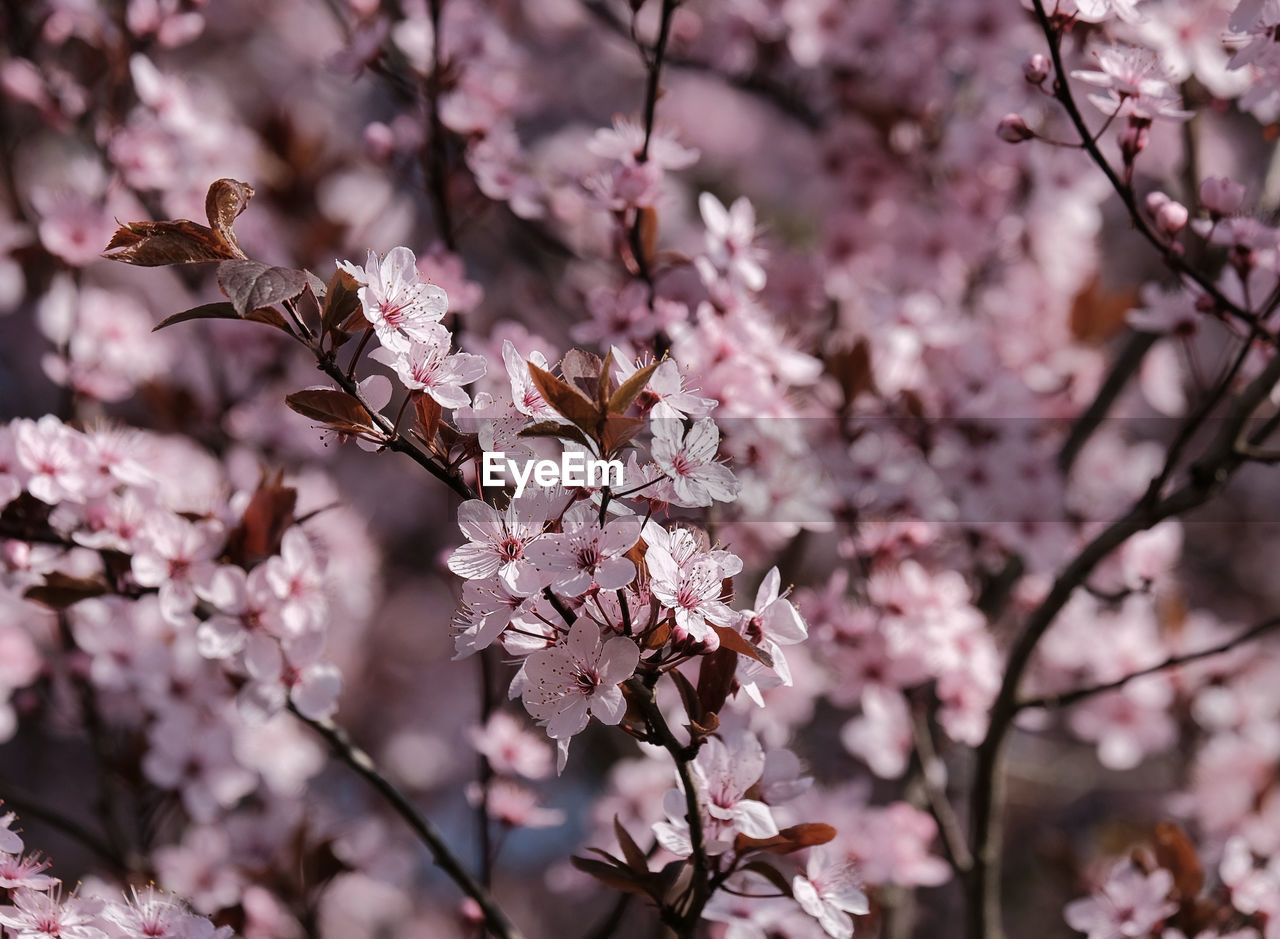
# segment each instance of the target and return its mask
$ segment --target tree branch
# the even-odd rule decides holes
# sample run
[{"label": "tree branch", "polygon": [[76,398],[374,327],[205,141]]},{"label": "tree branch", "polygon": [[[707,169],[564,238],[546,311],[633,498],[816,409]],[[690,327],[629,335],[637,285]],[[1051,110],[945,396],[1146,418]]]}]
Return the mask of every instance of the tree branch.
[{"label": "tree branch", "polygon": [[353,743],[345,730],[330,720],[317,720],[305,717],[291,703],[288,708],[298,719],[310,726],[328,742],[336,755],[370,784],[400,816],[429,850],[437,866],[479,906],[489,929],[502,939],[523,939],[523,935],[496,903],[493,897],[462,864],[452,852],[435,827],[400,790],[380,772],[369,755]]},{"label": "tree branch", "polygon": [[1228,652],[1258,638],[1280,626],[1280,617],[1274,617],[1263,621],[1242,633],[1213,647],[1172,656],[1159,663],[1136,671],[1114,680],[1059,693],[1024,699],[1016,704],[1017,710],[1060,708],[1069,706],[1092,696],[1120,689],[1130,681]]},{"label": "tree branch", "polygon": [[1124,515],[1098,534],[1060,573],[1045,599],[1028,617],[1009,654],[1002,683],[991,710],[988,731],[978,750],[970,801],[970,819],[974,864],[966,884],[968,939],[1001,939],[999,873],[1002,839],[999,809],[1003,801],[1003,780],[999,771],[1004,743],[1018,712],[1018,688],[1037,646],[1075,590],[1082,585],[1098,564],[1135,534],[1199,506],[1216,495],[1245,460],[1239,449],[1241,431],[1252,414],[1280,380],[1280,355],[1276,355],[1237,397],[1215,440],[1191,468],[1188,482],[1164,499],[1142,498]]}]

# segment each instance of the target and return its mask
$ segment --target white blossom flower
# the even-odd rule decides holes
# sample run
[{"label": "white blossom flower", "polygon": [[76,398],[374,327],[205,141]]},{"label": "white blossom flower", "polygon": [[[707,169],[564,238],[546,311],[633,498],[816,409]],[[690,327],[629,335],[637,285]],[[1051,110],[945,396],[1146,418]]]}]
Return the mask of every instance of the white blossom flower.
[{"label": "white blossom flower", "polygon": [[639,648],[629,639],[617,636],[602,643],[599,629],[590,619],[583,617],[577,620],[563,644],[532,654],[525,660],[524,673],[527,682],[521,695],[527,711],[544,726],[549,737],[562,742],[584,730],[591,714],[607,725],[618,725],[627,709],[619,685],[633,674],[639,659]]},{"label": "white blossom flower", "polygon": [[454,409],[471,405],[470,395],[462,388],[484,376],[486,369],[485,361],[482,356],[462,352],[450,354],[451,334],[442,326],[437,324],[423,331],[423,335],[403,346],[381,348],[370,353],[370,358],[392,367],[403,385],[410,390],[424,392],[445,408]]},{"label": "white blossom flower", "polygon": [[594,585],[604,590],[616,590],[632,582],[636,575],[635,563],[623,556],[640,538],[642,520],[635,515],[616,518],[601,526],[598,511],[589,503],[582,502],[570,507],[562,518],[562,534],[548,535],[529,546],[528,555],[539,569],[551,577],[551,585],[557,592],[570,597],[580,596]]},{"label": "white blossom flower", "polygon": [[686,433],[681,423],[674,420],[651,420],[653,439],[651,450],[654,461],[669,480],[670,502],[687,507],[709,507],[713,501],[729,502],[735,499],[742,486],[728,468],[715,460],[719,445],[719,431],[712,418],[701,418]]},{"label": "white blossom flower", "polygon": [[407,351],[411,341],[427,341],[432,327],[440,323],[448,308],[447,293],[438,286],[421,281],[413,252],[404,247],[395,247],[380,259],[374,251],[369,251],[365,268],[361,269],[351,262],[339,261],[337,265],[361,283],[358,293],[364,315],[374,329],[382,346],[397,351]]},{"label": "white blossom flower", "polygon": [[458,513],[459,527],[470,543],[455,549],[447,564],[452,572],[467,579],[483,579],[497,574],[512,592],[525,597],[541,589],[544,579],[525,552],[526,547],[542,534],[547,517],[547,506],[545,500],[530,496],[512,500],[502,514],[482,500],[470,500],[461,506]]},{"label": "white blossom flower", "polygon": [[852,919],[849,914],[864,915],[869,911],[868,898],[860,888],[851,865],[836,860],[822,848],[814,848],[810,852],[805,874],[793,878],[793,894],[805,912],[814,917],[832,939],[850,939],[854,931]]}]

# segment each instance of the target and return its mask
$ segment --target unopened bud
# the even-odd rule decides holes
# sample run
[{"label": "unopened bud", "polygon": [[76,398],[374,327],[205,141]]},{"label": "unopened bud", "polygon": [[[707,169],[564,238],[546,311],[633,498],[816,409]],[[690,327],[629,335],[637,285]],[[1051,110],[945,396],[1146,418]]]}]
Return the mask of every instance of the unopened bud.
[{"label": "unopened bud", "polygon": [[1173,200],[1163,192],[1156,191],[1149,194],[1146,199],[1146,206],[1149,212],[1155,220],[1158,229],[1166,235],[1173,236],[1179,233],[1187,224],[1189,217],[1189,210],[1179,202]]},{"label": "unopened bud", "polygon": [[1021,115],[1014,113],[1005,115],[1000,121],[997,128],[997,133],[1001,140],[1011,143],[1020,143],[1034,138],[1035,134],[1027,125]]},{"label": "unopened bud", "polygon": [[1025,62],[1023,67],[1025,80],[1034,85],[1041,85],[1051,72],[1051,65],[1048,57],[1039,53],[1030,56]]}]

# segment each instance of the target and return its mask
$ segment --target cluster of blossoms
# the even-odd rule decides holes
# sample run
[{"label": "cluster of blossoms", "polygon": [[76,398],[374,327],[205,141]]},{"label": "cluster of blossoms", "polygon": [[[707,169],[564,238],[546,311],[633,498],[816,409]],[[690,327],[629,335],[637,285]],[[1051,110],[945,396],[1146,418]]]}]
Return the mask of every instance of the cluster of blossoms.
[{"label": "cluster of blossoms", "polygon": [[[595,3],[48,1],[6,19],[0,310],[49,380],[65,389],[64,418],[0,425],[0,738],[31,751],[74,720],[114,755],[100,773],[181,805],[162,832],[130,846],[143,869],[203,911],[283,939],[317,929],[351,936],[475,934],[475,910],[452,910],[417,882],[413,857],[337,780],[320,779],[321,749],[285,709],[327,729],[339,706],[354,732],[414,798],[452,809],[449,786],[472,746],[487,767],[464,790],[483,820],[482,836],[575,821],[536,792],[559,750],[559,768],[581,783],[616,752],[594,722],[641,741],[609,771],[586,844],[609,849],[572,872],[549,863],[554,849],[513,838],[501,892],[584,891],[584,875],[647,897],[672,928],[734,939],[897,933],[923,907],[918,929],[939,932],[944,892],[983,881],[947,829],[972,752],[1000,754],[1019,781],[1007,849],[1039,877],[1043,831],[1080,820],[1034,785],[1048,749],[1080,772],[1095,759],[1164,794],[1161,768],[1188,764],[1171,797],[1133,804],[1095,784],[1093,801],[1141,817],[1178,816],[1193,831],[1216,888],[1204,891],[1180,860],[1140,852],[1091,880],[1095,894],[1066,906],[1067,925],[1091,936],[1266,936],[1277,924],[1275,854],[1278,656],[1248,623],[1280,601],[1266,560],[1276,552],[1267,523],[1225,530],[1173,519],[1112,543],[1113,549],[1072,583],[1095,539],[1184,480],[1218,478],[1193,462],[1215,404],[1226,404],[1274,363],[1279,234],[1273,169],[1263,164],[1280,109],[1276,0]],[[520,488],[481,484],[482,454],[619,460],[622,483]],[[456,515],[395,468],[335,443],[409,453],[461,499]],[[389,582],[377,590],[367,539],[331,502],[361,501],[386,537]],[[185,220],[128,224],[111,254],[146,265],[193,262],[145,280],[96,262],[116,223],[150,216]],[[1270,522],[1274,500],[1263,472],[1232,482],[1238,517]],[[204,200],[209,179],[254,180],[255,212]],[[199,262],[229,262],[217,272],[226,302],[205,303]],[[162,433],[121,433],[95,421],[104,410]],[[1141,256],[1116,226],[1116,207],[1157,253]],[[476,656],[485,686],[477,716],[473,678],[449,659]],[[1060,601],[1031,654],[1023,628]],[[327,283],[300,269],[359,256]],[[1042,878],[1064,903],[1079,869]],[[1044,911],[1006,910],[1024,931],[1043,928]],[[323,460],[340,488],[295,469]],[[0,374],[41,381],[17,356]],[[156,318],[202,321],[152,335]]]},{"label": "cluster of blossoms", "polygon": [[228,926],[216,928],[209,919],[193,913],[179,900],[152,887],[133,889],[131,897],[121,898],[103,885],[83,888],[70,895],[63,896],[61,881],[43,872],[50,866],[35,855],[24,855],[23,839],[11,829],[16,816],[11,812],[0,817],[0,889],[4,889],[9,903],[0,906],[0,923],[14,939],[45,939],[50,936],[71,939],[136,939],[139,935],[164,939],[228,939],[234,931]]}]

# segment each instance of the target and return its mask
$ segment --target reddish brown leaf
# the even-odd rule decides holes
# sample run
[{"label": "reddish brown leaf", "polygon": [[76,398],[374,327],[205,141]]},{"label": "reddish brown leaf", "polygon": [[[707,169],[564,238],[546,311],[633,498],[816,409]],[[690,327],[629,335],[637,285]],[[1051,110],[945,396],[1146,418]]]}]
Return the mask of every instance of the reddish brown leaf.
[{"label": "reddish brown leaf", "polygon": [[258,488],[251,497],[240,522],[231,532],[228,539],[227,554],[238,564],[247,568],[257,561],[278,553],[283,536],[294,520],[297,497],[296,489],[283,485],[283,471],[263,478]]},{"label": "reddish brown leaf", "polygon": [[361,306],[358,294],[360,284],[354,277],[342,269],[337,269],[329,282],[324,298],[322,318],[322,333],[327,334],[336,330],[341,330],[354,313],[360,312]]},{"label": "reddish brown leaf", "polygon": [[219,266],[217,274],[219,285],[230,299],[236,311],[247,318],[249,313],[263,307],[269,307],[297,297],[307,288],[306,275],[300,270],[269,266],[252,260],[237,259],[223,262]]},{"label": "reddish brown leaf", "polygon": [[649,892],[645,886],[623,868],[612,865],[604,862],[578,856],[571,856],[571,862],[574,867],[586,873],[613,888],[623,892],[645,895]]},{"label": "reddish brown leaf", "polygon": [[645,388],[653,372],[657,368],[659,363],[654,362],[639,369],[626,379],[613,394],[608,403],[608,410],[615,414],[623,414]]},{"label": "reddish brown leaf", "polygon": [[619,819],[615,814],[614,823],[614,830],[628,867],[637,873],[648,873],[647,857],[621,823]]},{"label": "reddish brown leaf", "polygon": [[561,360],[560,371],[567,384],[591,398],[595,397],[600,376],[603,371],[603,363],[597,355],[578,348],[569,350]]},{"label": "reddish brown leaf", "polygon": [[211,229],[231,252],[231,257],[244,257],[232,228],[233,222],[244,210],[255,191],[250,184],[227,178],[222,178],[211,184],[206,195],[206,213]]},{"label": "reddish brown leaf", "polygon": [[153,327],[153,331],[157,331],[166,327],[180,323],[200,319],[240,319],[240,316],[229,302],[222,301],[204,304],[169,316]]},{"label": "reddish brown leaf", "polygon": [[616,414],[609,414],[606,418],[601,441],[602,450],[607,455],[614,454],[631,440],[644,426],[644,420],[640,418],[624,416]]},{"label": "reddish brown leaf", "polygon": [[654,267],[656,255],[656,247],[658,232],[658,217],[655,209],[651,206],[646,206],[639,211],[639,226],[640,242],[643,253],[646,268],[650,270]]},{"label": "reddish brown leaf", "polygon": [[754,872],[767,880],[785,896],[792,896],[792,888],[790,883],[783,874],[770,864],[761,860],[757,860],[742,866],[742,870]]},{"label": "reddish brown leaf", "polygon": [[1197,897],[1204,885],[1204,871],[1195,847],[1182,829],[1176,824],[1169,822],[1161,822],[1156,827],[1153,840],[1157,864],[1173,873],[1175,885],[1183,898]]},{"label": "reddish brown leaf", "polygon": [[742,635],[729,627],[713,626],[722,646],[759,661],[767,667],[773,668],[772,658],[769,653],[745,639]]},{"label": "reddish brown leaf", "polygon": [[735,839],[734,846],[736,851],[755,850],[778,854],[786,854],[806,848],[827,843],[834,839],[837,832],[832,826],[820,823],[806,823],[781,830],[778,835],[765,839],[754,839],[739,834]]},{"label": "reddish brown leaf", "polygon": [[105,258],[141,266],[162,266],[175,264],[208,262],[236,258],[237,254],[210,229],[189,219],[157,222],[149,221],[125,223],[115,233],[103,254]]},{"label": "reddish brown leaf", "polygon": [[701,657],[697,691],[697,695],[701,713],[718,713],[723,707],[733,687],[738,660],[738,653],[724,644],[714,652]]},{"label": "reddish brown leaf", "polygon": [[595,404],[564,381],[532,363],[529,363],[531,378],[543,397],[552,408],[575,424],[589,435],[594,435],[602,415],[600,410]]},{"label": "reddish brown leaf", "polygon": [[439,430],[442,414],[442,409],[438,402],[425,393],[413,396],[413,403],[416,417],[415,428],[425,443],[429,446],[435,438]]},{"label": "reddish brown leaf", "polygon": [[541,421],[523,428],[518,432],[518,436],[533,438],[542,438],[565,439],[576,442],[590,449],[592,445],[589,439],[578,427],[553,421]]},{"label": "reddish brown leaf", "polygon": [[370,414],[357,399],[343,391],[335,389],[308,389],[287,395],[286,402],[289,407],[302,415],[340,432],[368,437],[379,437],[384,436],[377,429]]},{"label": "reddish brown leaf", "polygon": [[685,675],[677,669],[672,669],[667,673],[677,688],[687,715],[690,721],[697,723],[702,719],[702,709],[697,692],[693,685]]}]

